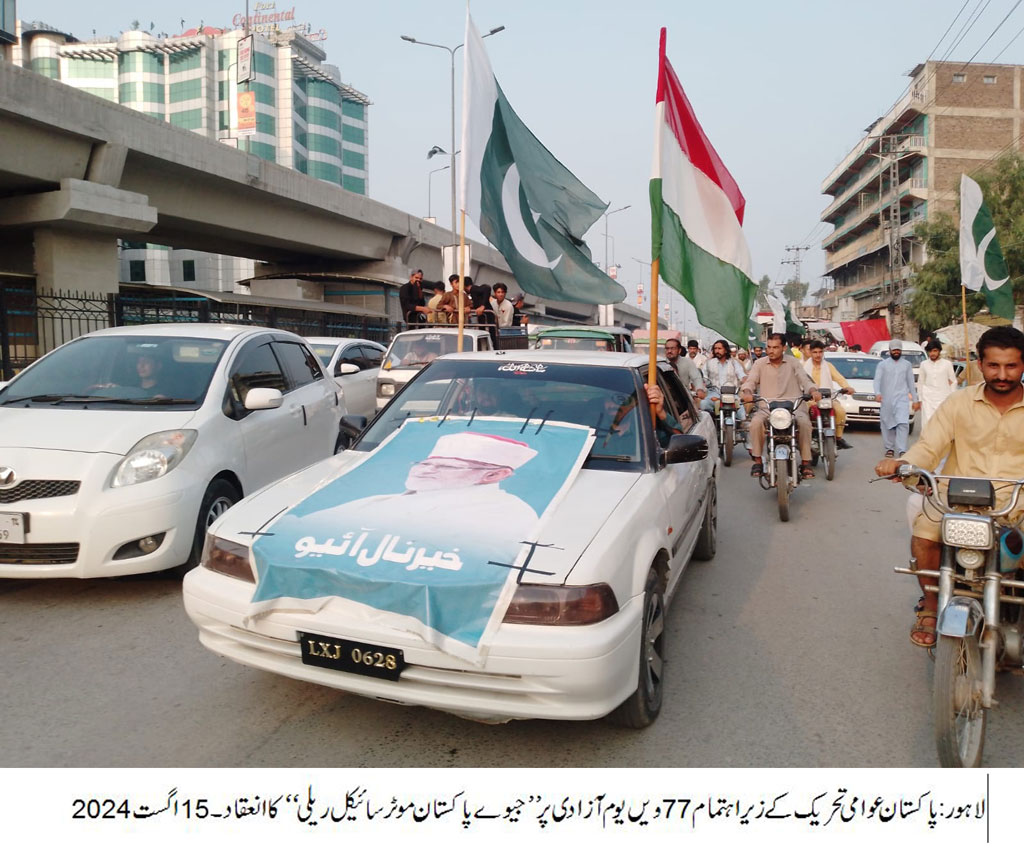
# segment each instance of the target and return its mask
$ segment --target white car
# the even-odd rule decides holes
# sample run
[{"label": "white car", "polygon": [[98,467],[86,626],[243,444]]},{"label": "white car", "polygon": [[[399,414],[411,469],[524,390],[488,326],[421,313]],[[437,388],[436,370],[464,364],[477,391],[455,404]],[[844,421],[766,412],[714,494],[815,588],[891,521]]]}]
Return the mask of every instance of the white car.
[{"label": "white car", "polygon": [[299,335],[260,327],[207,324],[158,324],[104,329],[75,339],[41,358],[0,389],[0,577],[96,577],[145,573],[198,563],[206,526],[244,495],[332,454],[338,445],[341,408],[337,389]]},{"label": "white car", "polygon": [[[184,604],[204,646],[236,662],[369,697],[439,709],[473,719],[495,722],[522,718],[595,719],[613,712],[623,726],[644,727],[657,717],[663,698],[665,613],[691,556],[710,560],[716,549],[718,455],[715,427],[708,413],[701,413],[665,362],[659,379],[679,432],[656,435],[643,394],[648,359],[637,354],[528,351],[501,353],[466,353],[442,357],[423,369],[368,427],[354,447],[243,500],[209,529],[202,564],[184,577]],[[256,531],[328,480],[350,471],[410,417],[430,417],[467,412],[522,418],[531,429],[547,420],[591,426],[598,437],[575,480],[538,535],[538,542],[560,544],[533,559],[540,572],[519,583],[481,665],[450,655],[412,631],[393,628],[365,607],[334,595],[315,613],[292,608],[249,615],[257,578],[250,549]],[[395,680],[369,666],[356,673],[307,664],[299,640],[299,632],[358,646],[362,654],[406,662]],[[468,526],[501,525],[501,518],[465,519]],[[477,404],[485,387],[490,389],[488,407]]]},{"label": "white car", "polygon": [[314,353],[320,360],[328,377],[333,377],[341,392],[347,414],[364,416],[369,420],[376,412],[376,397],[377,379],[386,349],[379,343],[364,339],[316,337],[306,337],[307,341]]},{"label": "white car", "polygon": [[[874,376],[878,365],[882,360],[880,356],[850,352],[827,352],[825,357],[849,383],[854,390],[854,395],[839,394],[836,398],[846,411],[848,423],[880,424],[880,404],[875,400],[874,385]],[[916,412],[910,411],[909,433],[914,433],[916,421]]]},{"label": "white car", "polygon": [[[376,404],[378,411],[386,406],[390,401],[417,373],[424,366],[442,355],[458,352],[458,330],[451,328],[428,328],[399,332],[393,339],[384,358],[377,384]],[[490,335],[487,331],[468,327],[463,330],[463,351],[488,352],[493,349]]]},{"label": "white car", "polygon": [[[910,362],[913,367],[913,374],[915,382],[918,378],[920,365],[928,356],[922,345],[908,340],[901,340],[902,351],[901,358]],[[869,350],[869,354],[878,356],[884,359],[889,357],[889,341],[882,340],[874,343]]]}]

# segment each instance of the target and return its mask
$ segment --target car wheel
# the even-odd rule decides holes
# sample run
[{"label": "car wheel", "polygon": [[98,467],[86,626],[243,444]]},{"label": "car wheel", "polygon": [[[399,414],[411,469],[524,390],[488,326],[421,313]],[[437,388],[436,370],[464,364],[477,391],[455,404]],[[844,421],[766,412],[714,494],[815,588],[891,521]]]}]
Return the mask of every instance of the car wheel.
[{"label": "car wheel", "polygon": [[208,486],[201,503],[194,535],[192,550],[186,563],[182,568],[186,571],[196,566],[200,563],[206,532],[212,523],[229,508],[240,500],[240,494],[236,487],[228,480],[221,478],[216,478]]},{"label": "car wheel", "polygon": [[717,529],[717,491],[716,482],[712,480],[702,526],[696,542],[693,554],[695,559],[704,561],[713,559],[716,553]]},{"label": "car wheel", "polygon": [[641,729],[650,725],[657,717],[661,708],[663,696],[664,640],[665,619],[664,604],[664,583],[662,577],[652,568],[649,572],[645,586],[641,625],[638,683],[635,692],[612,713],[612,718],[618,725],[633,729]]}]

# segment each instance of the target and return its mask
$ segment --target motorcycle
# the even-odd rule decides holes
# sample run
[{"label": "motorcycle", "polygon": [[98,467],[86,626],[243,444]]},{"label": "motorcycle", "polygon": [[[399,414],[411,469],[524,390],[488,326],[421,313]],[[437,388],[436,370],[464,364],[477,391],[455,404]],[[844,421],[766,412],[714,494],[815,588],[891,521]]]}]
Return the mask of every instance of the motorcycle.
[{"label": "motorcycle", "polygon": [[816,466],[820,458],[823,463],[826,480],[832,481],[835,475],[837,454],[835,414],[833,407],[832,392],[830,388],[819,388],[822,398],[810,410],[812,429],[811,445],[812,449],[812,463]]},{"label": "motorcycle", "polygon": [[[981,764],[988,711],[995,705],[996,672],[1009,670],[1024,676],[1024,573],[1020,567],[1024,551],[1024,536],[1006,517],[1015,506],[1024,481],[992,480],[939,475],[908,465],[901,465],[895,475],[910,489],[918,489],[923,481],[924,500],[942,515],[942,544],[939,570],[920,569],[912,557],[909,567],[895,567],[895,572],[938,580],[926,589],[938,592],[933,699],[934,732],[940,763],[943,767],[977,767]],[[996,507],[998,492],[1013,488],[1008,500]],[[937,487],[941,480],[947,485],[944,498]]]},{"label": "motorcycle", "polygon": [[799,471],[801,462],[797,432],[796,408],[811,398],[808,394],[797,400],[776,400],[768,401],[758,396],[753,399],[759,404],[767,403],[769,413],[763,452],[764,470],[758,482],[764,490],[776,489],[779,518],[784,522],[789,520],[789,497],[800,481]]},{"label": "motorcycle", "polygon": [[733,451],[736,444],[742,444],[745,440],[743,433],[740,426],[743,420],[743,412],[739,400],[736,387],[731,385],[725,385],[719,390],[711,390],[718,403],[718,428],[719,450],[725,466],[730,468],[733,457]]}]

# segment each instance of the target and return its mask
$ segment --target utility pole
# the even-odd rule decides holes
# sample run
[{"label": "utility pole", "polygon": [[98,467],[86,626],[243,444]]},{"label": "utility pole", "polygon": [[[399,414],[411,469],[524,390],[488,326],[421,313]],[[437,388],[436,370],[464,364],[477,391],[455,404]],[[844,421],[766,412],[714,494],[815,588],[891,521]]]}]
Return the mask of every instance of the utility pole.
[{"label": "utility pole", "polygon": [[[879,226],[882,234],[887,236],[889,255],[889,302],[892,333],[902,335],[904,324],[904,304],[905,284],[903,272],[906,264],[902,243],[900,201],[900,178],[899,171],[901,158],[911,155],[915,134],[892,134],[879,137],[879,151],[875,156],[879,158]],[[883,296],[887,292],[883,283]]]},{"label": "utility pole", "polygon": [[785,247],[786,251],[794,253],[793,258],[789,259],[785,259],[780,263],[787,264],[793,264],[795,268],[794,275],[794,280],[798,282],[802,281],[800,277],[800,268],[801,260],[800,253],[809,250],[810,246],[807,245],[803,246],[789,246]]}]

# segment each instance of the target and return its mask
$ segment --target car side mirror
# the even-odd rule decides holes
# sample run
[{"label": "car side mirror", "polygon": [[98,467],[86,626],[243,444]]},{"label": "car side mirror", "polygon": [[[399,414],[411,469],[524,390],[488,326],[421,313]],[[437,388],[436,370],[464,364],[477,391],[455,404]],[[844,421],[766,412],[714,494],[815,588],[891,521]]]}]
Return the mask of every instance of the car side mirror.
[{"label": "car side mirror", "polygon": [[336,366],[335,374],[338,376],[351,375],[360,372],[361,369],[357,365],[350,363],[341,363]]},{"label": "car side mirror", "polygon": [[663,454],[665,464],[671,464],[695,462],[706,459],[709,452],[708,442],[703,436],[688,434],[675,434],[670,437],[669,443]]},{"label": "car side mirror", "polygon": [[348,449],[365,428],[368,420],[365,416],[353,415],[346,415],[341,418],[339,425],[339,432],[336,452]]},{"label": "car side mirror", "polygon": [[283,402],[283,397],[282,392],[276,389],[266,388],[253,388],[248,391],[245,397],[244,404],[245,409],[250,410],[266,410],[280,408]]}]

